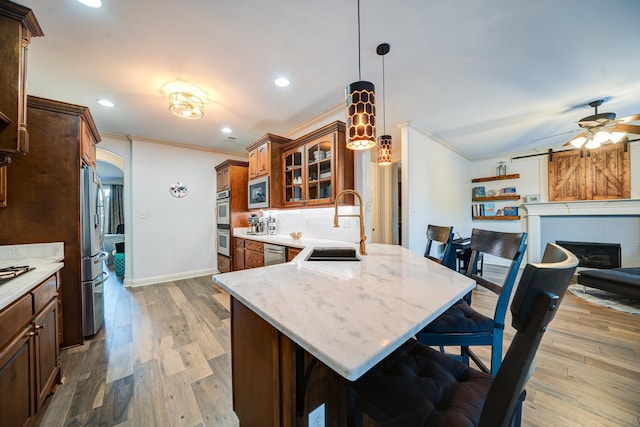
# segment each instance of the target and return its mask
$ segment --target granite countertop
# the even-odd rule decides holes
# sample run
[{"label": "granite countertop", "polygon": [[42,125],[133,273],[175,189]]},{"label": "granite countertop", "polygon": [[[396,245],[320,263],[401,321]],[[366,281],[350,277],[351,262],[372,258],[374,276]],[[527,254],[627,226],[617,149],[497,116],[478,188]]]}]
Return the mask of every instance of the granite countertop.
[{"label": "granite countertop", "polygon": [[295,241],[287,236],[249,236],[245,238],[304,248],[292,262],[258,268],[213,275],[213,281],[323,363],[348,380],[355,380],[474,288],[474,281],[402,247],[394,245],[372,244],[367,245],[368,256],[360,256],[361,261],[345,262],[311,262],[305,260],[314,247],[347,246],[357,248],[357,244],[305,238]]},{"label": "granite countertop", "polygon": [[11,266],[20,266],[27,265],[36,268],[0,285],[0,311],[6,307],[63,267],[64,251],[63,243],[57,242],[55,243],[33,244],[0,246],[0,268]]}]

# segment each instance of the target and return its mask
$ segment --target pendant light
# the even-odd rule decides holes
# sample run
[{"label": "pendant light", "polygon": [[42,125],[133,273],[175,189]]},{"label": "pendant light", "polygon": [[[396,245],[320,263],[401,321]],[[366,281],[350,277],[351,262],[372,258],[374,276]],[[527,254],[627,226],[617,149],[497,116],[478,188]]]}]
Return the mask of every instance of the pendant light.
[{"label": "pendant light", "polygon": [[346,126],[347,148],[354,150],[362,150],[369,149],[375,146],[375,88],[373,83],[361,80],[360,34],[360,0],[357,1],[358,8],[358,55],[359,81],[349,84],[346,88]]},{"label": "pendant light", "polygon": [[386,43],[378,44],[376,51],[382,58],[382,79],[383,123],[383,135],[378,138],[377,159],[378,165],[391,165],[392,139],[391,135],[386,134],[386,115],[385,86],[384,57],[390,50],[390,45]]}]

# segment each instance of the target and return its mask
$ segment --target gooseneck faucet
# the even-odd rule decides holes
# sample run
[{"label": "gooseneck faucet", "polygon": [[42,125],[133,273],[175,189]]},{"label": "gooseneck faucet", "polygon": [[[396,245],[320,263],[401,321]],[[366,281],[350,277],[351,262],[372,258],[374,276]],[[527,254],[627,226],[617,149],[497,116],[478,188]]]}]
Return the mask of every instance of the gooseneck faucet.
[{"label": "gooseneck faucet", "polygon": [[[339,217],[358,217],[360,222],[360,232],[359,253],[362,255],[367,255],[365,246],[366,236],[364,230],[364,225],[363,204],[361,195],[355,190],[348,189],[342,191],[336,196],[335,200],[334,227],[337,228],[339,227]],[[338,203],[340,198],[346,194],[353,194],[358,197],[359,203],[359,214],[348,214],[338,215]]]}]

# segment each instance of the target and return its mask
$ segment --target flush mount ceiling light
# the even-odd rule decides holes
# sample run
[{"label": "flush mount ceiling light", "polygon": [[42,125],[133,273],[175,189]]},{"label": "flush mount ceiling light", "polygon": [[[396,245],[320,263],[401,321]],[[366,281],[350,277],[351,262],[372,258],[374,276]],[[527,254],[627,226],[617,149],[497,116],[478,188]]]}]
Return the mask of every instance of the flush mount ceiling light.
[{"label": "flush mount ceiling light", "polygon": [[99,99],[98,98],[97,103],[105,107],[109,107],[110,108],[115,107],[115,105],[112,101],[105,99]]},{"label": "flush mount ceiling light", "polygon": [[383,135],[378,138],[377,161],[379,165],[389,165],[393,162],[391,160],[392,146],[392,136],[386,134],[386,113],[385,90],[384,56],[390,52],[390,44],[384,43],[377,46],[376,53],[382,57],[382,77],[383,111]]},{"label": "flush mount ceiling light", "polygon": [[290,82],[287,78],[281,77],[277,78],[276,78],[274,82],[277,86],[282,87],[288,87],[290,84]]},{"label": "flush mount ceiling light", "polygon": [[174,114],[180,117],[190,119],[198,119],[204,117],[204,102],[198,97],[189,92],[174,92],[169,95],[170,103],[169,110]]},{"label": "flush mount ceiling light", "polygon": [[359,81],[349,84],[346,88],[346,126],[347,148],[354,150],[363,150],[372,148],[376,145],[375,138],[375,88],[373,83],[361,80],[360,34],[360,1],[358,0],[357,5],[358,51],[358,57]]}]

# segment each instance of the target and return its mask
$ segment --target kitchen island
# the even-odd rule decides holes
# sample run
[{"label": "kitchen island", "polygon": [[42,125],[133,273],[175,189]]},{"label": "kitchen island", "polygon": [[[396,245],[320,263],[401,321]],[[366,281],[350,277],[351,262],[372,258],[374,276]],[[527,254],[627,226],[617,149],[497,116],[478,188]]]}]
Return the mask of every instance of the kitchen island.
[{"label": "kitchen island", "polygon": [[372,244],[367,246],[368,256],[360,256],[361,261],[305,261],[315,247],[307,246],[292,262],[261,268],[214,275],[212,280],[231,294],[232,323],[231,330],[234,409],[242,425],[307,426],[307,413],[325,403],[326,425],[343,425],[346,421],[346,382],[357,379],[476,286],[475,281],[399,246]]}]

